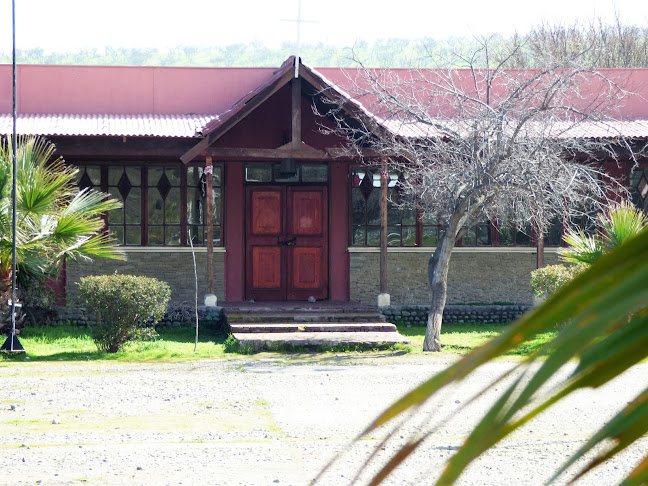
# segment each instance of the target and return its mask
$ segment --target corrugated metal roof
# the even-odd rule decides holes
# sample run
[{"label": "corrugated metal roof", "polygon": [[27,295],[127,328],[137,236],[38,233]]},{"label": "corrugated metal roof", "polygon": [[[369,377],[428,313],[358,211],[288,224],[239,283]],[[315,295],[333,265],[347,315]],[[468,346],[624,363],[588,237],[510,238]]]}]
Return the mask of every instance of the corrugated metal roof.
[{"label": "corrugated metal roof", "polygon": [[[291,56],[266,80],[222,113],[211,115],[183,114],[178,115],[142,114],[121,115],[113,114],[19,114],[17,129],[19,134],[53,136],[134,136],[167,137],[202,137],[234,121],[239,113],[247,109],[254,109],[256,99],[263,100],[263,94],[286,81],[288,74],[292,72],[294,60]],[[344,100],[372,125],[388,131],[394,135],[407,138],[420,138],[442,136],[462,132],[461,120],[431,119],[429,124],[395,119],[385,119],[372,111],[372,107],[354,97],[340,85],[318,70],[300,62],[301,74],[308,74],[324,89],[323,94]],[[550,131],[562,138],[648,138],[648,119],[596,122],[558,122]],[[12,133],[11,115],[3,112],[0,116],[0,133]]]},{"label": "corrugated metal roof", "polygon": [[[545,136],[553,136],[564,139],[573,138],[598,139],[635,138],[648,138],[648,120],[620,120],[598,121],[582,121],[577,123],[570,121],[555,121],[551,125],[531,122],[527,124],[526,134],[534,135],[534,127],[543,132]],[[420,122],[406,122],[395,120],[379,120],[378,123],[394,135],[406,138],[422,138],[440,136],[448,136],[452,133],[462,133],[469,134],[472,128],[462,129],[461,124],[455,120],[431,120],[429,124]]]},{"label": "corrugated metal roof", "polygon": [[[452,133],[469,133],[471,129],[462,129],[461,121],[444,118],[435,119],[431,118],[428,123],[395,119],[385,119],[373,112],[371,108],[353,96],[318,70],[302,64],[309,71],[323,83],[329,85],[337,94],[341,98],[345,99],[350,103],[363,115],[393,135],[405,138],[419,138],[448,136]],[[630,138],[648,138],[648,119],[627,120],[583,121],[578,123],[571,121],[555,121],[549,131],[560,138],[578,138],[601,139]],[[543,131],[547,131],[547,125],[537,124]],[[532,122],[528,131],[533,131]]]},{"label": "corrugated metal roof", "polygon": [[[202,128],[218,116],[186,114],[188,115],[149,115],[145,114],[127,115],[95,114],[91,115],[75,114],[31,114],[27,115],[19,115],[17,121],[17,133],[25,135],[64,136],[142,136],[165,137],[202,137]],[[0,133],[8,134],[13,132],[12,121],[12,116],[8,114],[0,114]]]}]

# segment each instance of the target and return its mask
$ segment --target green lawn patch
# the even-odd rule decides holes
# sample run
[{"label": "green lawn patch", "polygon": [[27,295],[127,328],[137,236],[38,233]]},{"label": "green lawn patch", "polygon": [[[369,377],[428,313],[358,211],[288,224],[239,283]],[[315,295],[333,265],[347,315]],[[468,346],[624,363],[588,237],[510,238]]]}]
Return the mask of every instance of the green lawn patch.
[{"label": "green lawn patch", "polygon": [[102,360],[143,361],[187,360],[217,358],[225,356],[223,344],[226,336],[204,333],[200,336],[196,353],[194,351],[195,330],[191,328],[167,329],[159,329],[159,338],[149,341],[138,341],[127,344],[123,351],[115,353],[105,353],[98,351],[87,328],[72,326],[59,326],[55,327],[38,327],[24,328],[18,338],[27,352],[18,356],[9,356],[0,354],[0,360],[7,359],[37,361],[53,361],[57,360],[72,361]]},{"label": "green lawn patch", "polygon": [[[501,333],[509,324],[505,323],[497,324],[471,323],[449,323],[442,326],[441,335],[442,353],[466,354]],[[507,354],[512,355],[525,356],[552,340],[556,335],[558,331],[552,331],[539,334],[532,340],[522,344]],[[414,326],[408,327],[404,324],[397,325],[400,333],[410,339],[412,348],[415,352],[422,350],[425,334],[426,326]]]},{"label": "green lawn patch", "polygon": [[[87,328],[72,326],[25,328],[18,337],[27,352],[13,357],[0,352],[0,360],[37,361],[71,361],[110,360],[132,362],[163,361],[186,361],[200,359],[214,359],[232,357],[243,352],[232,348],[232,339],[223,334],[216,335],[205,332],[200,335],[196,354],[194,350],[195,329],[191,328],[168,329],[164,328],[159,330],[159,336],[156,340],[134,342],[127,345],[124,350],[117,353],[104,353],[98,351]],[[441,333],[442,353],[466,354],[502,332],[508,324],[461,323],[463,324],[444,324]],[[278,350],[270,353],[295,356],[305,353],[311,355],[356,353],[367,357],[380,352],[372,347],[353,346],[348,348],[338,347],[329,347],[314,349],[294,349]],[[425,326],[414,326],[408,327],[404,324],[398,324],[398,331],[410,339],[412,345],[397,345],[381,352],[422,354]],[[551,340],[557,332],[540,333],[534,340],[519,346],[509,354],[524,356]]]}]

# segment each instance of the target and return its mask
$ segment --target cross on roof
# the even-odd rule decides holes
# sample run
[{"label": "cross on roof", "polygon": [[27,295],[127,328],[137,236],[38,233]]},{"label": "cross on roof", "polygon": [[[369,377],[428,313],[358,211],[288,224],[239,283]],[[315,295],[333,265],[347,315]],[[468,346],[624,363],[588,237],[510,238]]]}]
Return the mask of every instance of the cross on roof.
[{"label": "cross on roof", "polygon": [[295,72],[294,77],[298,79],[298,69],[300,54],[299,55],[300,45],[300,39],[301,23],[318,23],[314,20],[306,20],[302,19],[301,14],[301,8],[302,0],[298,0],[298,4],[297,19],[281,19],[281,21],[292,22],[296,22],[296,37],[295,68]]}]

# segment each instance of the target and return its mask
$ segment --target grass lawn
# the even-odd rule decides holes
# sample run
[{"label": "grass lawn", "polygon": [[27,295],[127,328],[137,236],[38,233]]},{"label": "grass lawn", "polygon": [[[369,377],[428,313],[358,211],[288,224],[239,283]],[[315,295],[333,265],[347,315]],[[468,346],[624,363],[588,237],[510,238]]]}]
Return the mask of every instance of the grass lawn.
[{"label": "grass lawn", "polygon": [[[38,361],[69,360],[74,361],[83,360],[164,361],[177,361],[199,359],[222,358],[225,354],[223,345],[226,335],[211,335],[206,332],[200,335],[196,353],[194,351],[195,330],[191,328],[169,329],[160,329],[158,338],[153,341],[134,342],[125,346],[124,350],[117,353],[104,353],[98,351],[87,328],[72,326],[60,326],[56,327],[34,327],[24,329],[18,337],[27,352],[12,356],[11,359]],[[0,360],[9,358],[0,354]]]},{"label": "grass lawn", "polygon": [[[191,328],[169,329],[161,329],[157,340],[129,343],[124,350],[114,354],[99,352],[86,328],[71,326],[26,328],[18,337],[27,353],[10,356],[0,353],[0,361],[9,359],[37,361],[54,361],[58,360],[71,361],[106,360],[133,361],[137,362],[158,361],[164,362],[232,357],[232,354],[225,351],[226,335],[215,335],[203,332],[200,336],[196,353],[194,351],[195,330]],[[497,335],[505,329],[508,324],[465,324],[443,324],[441,339],[444,353],[465,354]],[[421,354],[426,326],[413,326],[399,325],[398,329],[401,334],[408,337],[412,344],[408,346],[396,345],[395,350],[408,352],[414,354]],[[555,336],[556,332],[541,333],[531,342],[523,344],[508,354],[524,356],[546,343]],[[375,351],[371,350],[362,351],[354,348],[345,352],[357,352],[368,356]],[[338,349],[331,350],[323,349],[321,353],[332,352],[337,353],[346,351]],[[278,354],[291,355],[291,351],[283,351]],[[304,354],[305,350],[299,349],[295,354]],[[315,355],[316,351],[306,351]]]},{"label": "grass lawn", "polygon": [[[506,328],[508,324],[454,323],[442,325],[441,336],[442,352],[458,354],[465,354],[496,336]],[[538,334],[533,340],[522,344],[507,354],[511,355],[526,356],[554,338],[557,334],[557,330]],[[410,339],[413,352],[422,352],[426,326],[413,326],[409,328],[405,325],[397,325],[399,332]]]}]

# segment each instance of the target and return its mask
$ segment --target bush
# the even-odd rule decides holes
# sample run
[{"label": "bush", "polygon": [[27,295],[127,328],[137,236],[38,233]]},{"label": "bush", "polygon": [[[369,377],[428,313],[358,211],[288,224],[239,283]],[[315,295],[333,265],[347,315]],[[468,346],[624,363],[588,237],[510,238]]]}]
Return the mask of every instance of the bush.
[{"label": "bush", "polygon": [[539,296],[546,298],[553,294],[556,290],[576,276],[581,270],[581,266],[577,265],[567,267],[563,265],[550,265],[531,272],[531,286],[534,293]]},{"label": "bush", "polygon": [[92,338],[100,351],[114,353],[118,351],[128,342],[155,333],[154,329],[145,327],[147,322],[155,325],[163,316],[170,298],[170,289],[166,283],[153,278],[123,275],[85,276],[78,284],[80,299],[84,302],[88,309],[96,314],[96,324],[90,327]]}]

